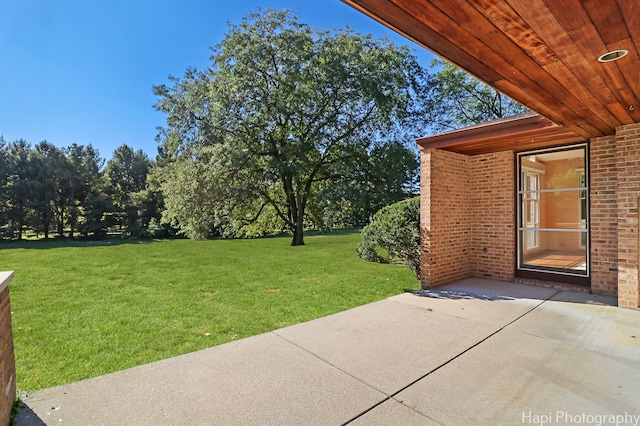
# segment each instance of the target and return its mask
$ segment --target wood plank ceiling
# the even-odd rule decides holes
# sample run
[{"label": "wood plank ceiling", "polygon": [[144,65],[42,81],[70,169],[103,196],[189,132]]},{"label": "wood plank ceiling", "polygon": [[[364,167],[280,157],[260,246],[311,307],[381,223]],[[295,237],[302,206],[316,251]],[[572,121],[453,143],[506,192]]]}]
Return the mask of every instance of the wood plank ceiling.
[{"label": "wood plank ceiling", "polygon": [[[409,38],[557,124],[585,139],[614,134],[617,126],[640,122],[640,2],[635,0],[344,0],[343,1]],[[599,63],[598,58],[607,52],[620,49],[628,50],[628,55],[614,62]]]}]

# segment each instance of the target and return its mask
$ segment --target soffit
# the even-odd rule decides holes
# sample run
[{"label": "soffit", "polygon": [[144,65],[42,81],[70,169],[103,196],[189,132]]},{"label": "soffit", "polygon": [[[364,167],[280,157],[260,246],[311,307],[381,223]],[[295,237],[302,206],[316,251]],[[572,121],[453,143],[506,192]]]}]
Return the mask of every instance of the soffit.
[{"label": "soffit", "polygon": [[[635,0],[570,0],[556,1],[534,0],[342,0],[350,5],[397,31],[545,117],[576,137],[584,139],[614,134],[617,126],[640,122],[640,3]],[[627,49],[629,54],[616,62],[602,63],[597,60],[602,54],[615,49]]]},{"label": "soffit", "polygon": [[564,127],[559,125],[536,113],[529,113],[522,115],[493,121],[457,130],[417,139],[418,144],[422,150],[437,148],[468,155],[473,155],[510,150],[515,151],[529,150],[583,141],[583,137]]}]

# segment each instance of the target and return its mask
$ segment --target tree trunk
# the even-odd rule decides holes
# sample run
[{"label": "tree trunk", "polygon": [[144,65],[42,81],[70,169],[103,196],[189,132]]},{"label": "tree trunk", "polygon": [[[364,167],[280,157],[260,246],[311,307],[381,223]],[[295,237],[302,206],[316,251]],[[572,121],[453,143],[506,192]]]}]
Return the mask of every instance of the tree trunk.
[{"label": "tree trunk", "polygon": [[303,215],[298,214],[297,220],[296,221],[296,225],[294,230],[293,237],[291,244],[291,246],[298,246],[305,245],[304,241],[303,228]]},{"label": "tree trunk", "polygon": [[64,235],[64,224],[63,219],[59,219],[57,222],[57,232],[58,236],[63,237]]},{"label": "tree trunk", "polygon": [[296,201],[297,207],[295,211],[295,227],[292,241],[291,246],[298,246],[305,245],[304,240],[304,214],[306,205],[306,201],[305,197],[299,197]]}]

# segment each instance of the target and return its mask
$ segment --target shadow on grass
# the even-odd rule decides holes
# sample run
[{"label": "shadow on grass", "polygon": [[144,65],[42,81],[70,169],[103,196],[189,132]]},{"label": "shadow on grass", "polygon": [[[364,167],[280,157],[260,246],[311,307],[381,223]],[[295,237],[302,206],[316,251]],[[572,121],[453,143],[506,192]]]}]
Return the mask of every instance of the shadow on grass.
[{"label": "shadow on grass", "polygon": [[[71,239],[67,238],[56,237],[47,239],[14,241],[16,240],[0,240],[0,250],[5,249],[28,249],[43,250],[59,248],[76,247],[94,247],[159,243],[157,242],[170,241],[166,239],[145,239],[109,238],[95,240],[80,238]],[[314,230],[306,231],[304,237],[330,236],[359,234],[362,228],[346,228],[324,231]],[[234,240],[268,239],[291,238],[291,234],[287,233],[280,233],[280,234],[251,238],[238,238]],[[212,238],[209,240],[233,240],[235,239]],[[170,240],[177,240],[186,239],[178,237]]]},{"label": "shadow on grass", "polygon": [[111,246],[138,244],[149,244],[157,242],[162,240],[142,240],[114,238],[99,240],[55,238],[54,239],[44,240],[9,241],[0,241],[0,249],[27,249],[44,250],[60,248],[75,247],[88,247]]},{"label": "shadow on grass", "polygon": [[[304,237],[327,236],[343,235],[360,234],[362,230],[362,227],[358,227],[354,228],[342,228],[338,229],[318,230],[317,229],[311,230],[306,230],[304,233]],[[292,234],[284,230],[283,232],[276,234],[257,237],[255,238],[292,238]]]}]

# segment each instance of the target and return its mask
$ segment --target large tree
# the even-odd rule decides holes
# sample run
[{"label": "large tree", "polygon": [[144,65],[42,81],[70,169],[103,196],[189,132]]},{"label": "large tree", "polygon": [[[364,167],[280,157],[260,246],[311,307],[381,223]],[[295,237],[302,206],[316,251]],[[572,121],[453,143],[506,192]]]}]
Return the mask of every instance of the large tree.
[{"label": "large tree", "polygon": [[31,204],[34,216],[34,229],[43,231],[46,240],[49,236],[49,229],[55,218],[55,208],[57,199],[58,191],[68,170],[67,165],[67,161],[63,151],[47,141],[43,141],[36,145],[34,149],[29,152],[29,158],[34,169],[31,183],[32,187]]},{"label": "large tree", "polygon": [[3,227],[7,224],[8,220],[7,212],[8,206],[8,186],[10,173],[9,164],[8,146],[3,136],[0,134],[0,233]]},{"label": "large tree", "polygon": [[105,161],[99,156],[99,152],[90,145],[86,146],[80,145],[74,143],[66,149],[67,165],[68,168],[65,177],[65,182],[60,188],[60,195],[66,200],[67,210],[67,224],[69,228],[69,237],[72,238],[80,222],[81,217],[89,207],[89,194],[94,190],[101,185],[101,170]]},{"label": "large tree", "polygon": [[189,68],[183,78],[171,78],[172,86],[161,85],[153,88],[158,98],[155,108],[167,114],[167,126],[159,135],[164,159],[157,171],[166,204],[165,219],[180,227],[189,237],[204,237],[212,230],[222,226],[238,228],[258,220],[264,214],[270,214],[293,234],[292,245],[302,245],[306,207],[318,184],[342,178],[359,162],[364,161],[373,142],[407,114],[423,71],[407,48],[395,46],[385,39],[379,40],[347,30],[321,31],[297,22],[291,12],[268,9],[249,15],[238,25],[233,25],[221,43],[213,49],[210,67],[203,72]]},{"label": "large tree", "polygon": [[130,233],[136,235],[141,227],[147,225],[149,221],[146,204],[149,196],[147,177],[152,164],[147,155],[141,150],[136,151],[130,146],[123,144],[115,150],[112,157],[107,163],[105,170],[105,174],[109,188],[108,192],[115,205],[123,216],[123,221]]},{"label": "large tree", "polygon": [[7,201],[5,213],[9,223],[11,233],[21,240],[28,217],[30,196],[33,194],[32,187],[34,169],[29,157],[29,153],[31,146],[24,140],[21,139],[9,144],[7,156],[7,176],[6,197]]}]

